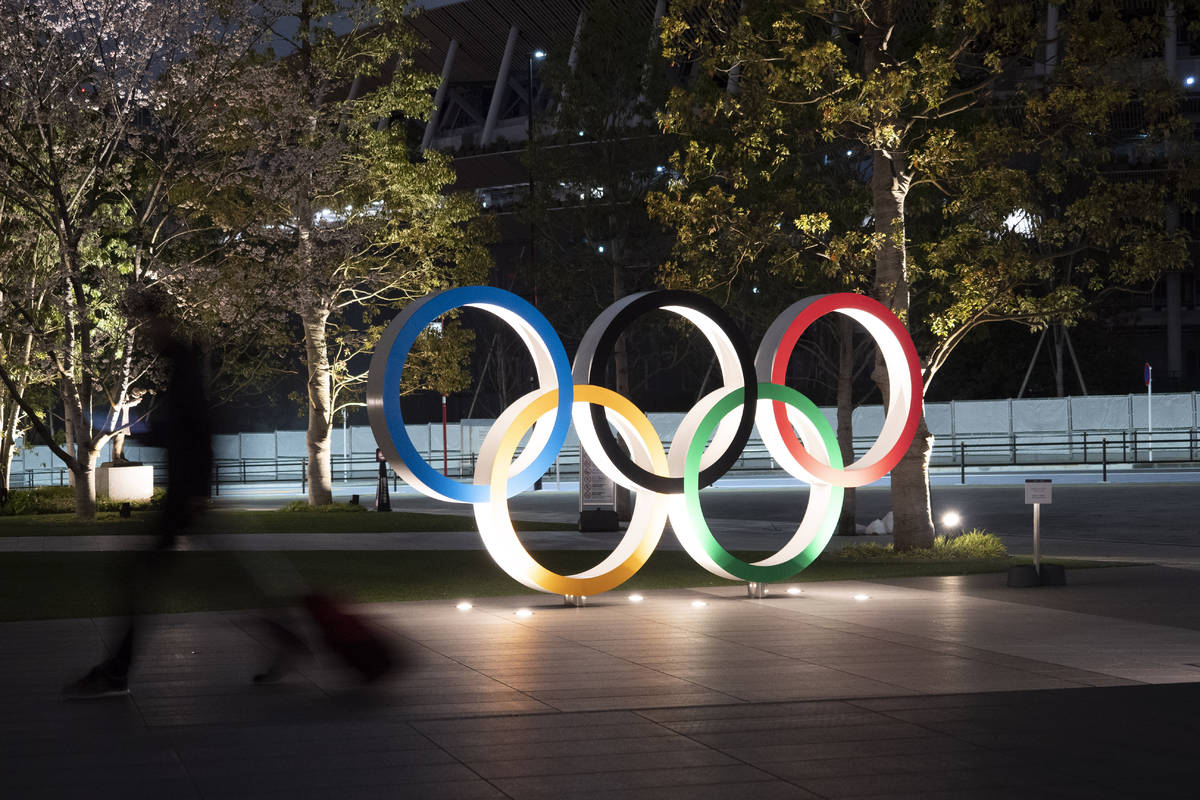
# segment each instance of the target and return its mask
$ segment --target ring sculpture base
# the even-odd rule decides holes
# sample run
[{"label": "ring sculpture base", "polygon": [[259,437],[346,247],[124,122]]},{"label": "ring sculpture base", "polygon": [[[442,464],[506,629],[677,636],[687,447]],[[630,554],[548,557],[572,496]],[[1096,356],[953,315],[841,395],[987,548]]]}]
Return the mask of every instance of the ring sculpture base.
[{"label": "ring sculpture base", "polygon": [[747,594],[749,598],[762,599],[768,592],[768,584],[761,582],[747,582]]},{"label": "ring sculpture base", "polygon": [[578,531],[583,532],[607,532],[616,531],[620,529],[618,516],[616,510],[606,509],[592,509],[579,512]]},{"label": "ring sculpture base", "polygon": [[1029,588],[1041,586],[1066,586],[1065,568],[1058,564],[1043,564],[1036,568],[1030,564],[1028,565],[1017,565],[1009,568],[1007,586],[1017,588]]},{"label": "ring sculpture base", "polygon": [[588,596],[580,595],[576,595],[566,594],[568,595],[563,595],[564,605],[575,607],[583,607],[587,605]]},{"label": "ring sculpture base", "polygon": [[1066,586],[1066,580],[1065,568],[1060,564],[1040,564],[1039,573],[1040,584],[1044,586]]}]

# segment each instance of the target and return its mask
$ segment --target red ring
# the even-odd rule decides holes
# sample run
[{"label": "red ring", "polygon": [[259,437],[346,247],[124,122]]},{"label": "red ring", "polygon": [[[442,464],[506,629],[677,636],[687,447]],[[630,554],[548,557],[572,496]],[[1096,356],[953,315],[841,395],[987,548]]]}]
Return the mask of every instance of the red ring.
[{"label": "red ring", "polygon": [[786,404],[772,400],[774,416],[781,437],[788,451],[804,470],[822,481],[847,488],[867,485],[886,476],[901,459],[914,438],[922,413],[923,383],[918,355],[909,333],[891,310],[872,298],[852,293],[836,293],[819,297],[801,311],[782,335],[772,363],[771,382],[785,385],[788,361],[800,336],[812,322],[826,314],[850,308],[871,314],[886,325],[901,346],[910,371],[912,401],[900,437],[890,450],[873,464],[860,466],[861,459],[841,470],[835,469],[817,460],[806,451],[787,418]]}]

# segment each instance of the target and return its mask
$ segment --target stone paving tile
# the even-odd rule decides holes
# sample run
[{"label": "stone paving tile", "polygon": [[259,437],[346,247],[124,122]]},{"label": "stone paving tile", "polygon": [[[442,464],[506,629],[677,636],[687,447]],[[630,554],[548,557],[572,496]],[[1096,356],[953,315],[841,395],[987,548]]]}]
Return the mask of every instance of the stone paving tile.
[{"label": "stone paving tile", "polygon": [[315,769],[299,769],[293,764],[290,768],[236,775],[221,771],[192,773],[198,792],[205,798],[226,795],[254,798],[267,791],[292,794],[307,793],[311,796],[342,797],[346,792],[359,788],[384,787],[403,787],[414,784],[458,783],[467,785],[479,779],[473,772],[459,764],[416,765],[408,764],[398,766],[376,765]]},{"label": "stone paving tile", "polygon": [[815,779],[850,777],[873,775],[885,776],[898,774],[940,772],[948,770],[1017,769],[1023,764],[1015,755],[973,749],[947,752],[923,751],[904,754],[881,754],[868,747],[861,749],[858,755],[838,758],[802,759],[787,762],[759,763],[754,764],[783,778],[805,785]]},{"label": "stone paving tile", "polygon": [[238,787],[227,792],[209,791],[204,796],[204,800],[241,800],[249,796],[257,800],[347,800],[463,800],[508,800],[508,796],[491,784],[480,779],[435,782],[401,781],[393,784],[367,785],[344,784],[332,788],[324,785],[311,787],[299,786],[278,790],[262,786],[255,786],[253,794],[248,795]]},{"label": "stone paving tile", "polygon": [[127,792],[138,797],[154,797],[142,787],[151,784],[161,793],[158,797],[195,796],[190,776],[180,763],[162,763],[139,764],[134,768],[116,768],[106,764],[73,766],[65,770],[59,765],[34,765],[6,771],[0,778],[0,796],[15,798],[29,798],[53,795],[70,797],[117,796]]},{"label": "stone paving tile", "polygon": [[[564,747],[579,747],[580,742],[587,742],[626,739],[633,741],[644,741],[652,737],[669,738],[675,736],[674,732],[655,724],[631,719],[629,722],[613,725],[600,724],[563,727],[516,727],[501,729],[476,728],[458,729],[448,732],[435,730],[425,732],[429,739],[453,752],[466,751],[472,748],[486,749],[495,747],[520,746],[560,745]],[[419,720],[412,723],[415,728],[422,729],[423,722]],[[607,712],[587,712],[601,715]]]},{"label": "stone paving tile", "polygon": [[466,765],[483,777],[498,784],[505,779],[569,775],[603,775],[606,782],[611,774],[635,771],[668,771],[732,766],[738,764],[736,760],[722,753],[689,741],[675,749],[604,754],[591,752],[587,747],[579,747],[574,754],[555,757],[540,757],[499,760],[465,761]]},{"label": "stone paving tile", "polygon": [[634,797],[640,796],[640,792],[654,789],[674,791],[678,797],[688,797],[693,786],[709,787],[723,784],[774,783],[778,780],[761,771],[742,764],[664,769],[660,768],[606,772],[602,780],[578,774],[497,779],[494,784],[514,800],[543,800],[587,798],[596,790],[612,792],[627,792]]},{"label": "stone paving tile", "polygon": [[616,695],[604,697],[575,698],[565,695],[555,700],[553,705],[564,711],[580,711],[622,709],[645,707],[678,706],[702,705],[707,703],[724,704],[733,699],[730,695],[716,692],[693,691],[651,695]]},{"label": "stone paving tile", "polygon": [[978,745],[949,736],[929,732],[926,736],[888,740],[820,741],[786,744],[761,744],[749,746],[725,746],[722,751],[749,764],[769,770],[777,769],[773,765],[781,763],[790,764],[817,759],[844,759],[861,757],[865,754],[881,757],[893,755],[923,755],[931,752],[950,753],[963,751],[978,752],[984,750]]},{"label": "stone paving tile", "polygon": [[[1195,778],[1200,686],[1189,684],[1052,690],[1056,686],[1128,682],[1134,669],[1158,683],[1187,677],[1200,659],[1200,632],[1040,607],[927,589],[857,583],[807,587],[804,600],[746,601],[733,589],[653,593],[646,604],[563,609],[542,600],[530,622],[512,617],[513,598],[488,601],[465,615],[444,602],[374,606],[372,616],[412,646],[416,667],[369,692],[348,691],[345,671],[327,658],[316,658],[277,686],[251,686],[246,678],[265,655],[251,615],[180,615],[154,627],[133,682],[133,698],[81,704],[62,702],[57,689],[94,659],[119,630],[120,620],[0,625],[0,662],[8,683],[0,687],[0,798],[59,796],[430,798],[723,797],[1131,797],[1176,795],[1183,781]],[[856,604],[847,593],[862,588],[873,598]],[[703,610],[687,605],[696,596],[710,600]]]},{"label": "stone paving tile", "polygon": [[702,786],[687,786],[682,793],[677,787],[641,787],[631,790],[606,791],[601,789],[594,789],[581,796],[594,800],[678,800],[682,795],[689,800],[745,800],[749,797],[755,800],[820,800],[820,796],[794,785],[778,781],[749,783],[726,783]]}]

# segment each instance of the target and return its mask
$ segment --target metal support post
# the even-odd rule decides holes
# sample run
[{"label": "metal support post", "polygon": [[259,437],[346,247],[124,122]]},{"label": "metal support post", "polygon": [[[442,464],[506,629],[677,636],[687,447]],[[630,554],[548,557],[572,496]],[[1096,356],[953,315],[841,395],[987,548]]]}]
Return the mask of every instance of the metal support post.
[{"label": "metal support post", "polygon": [[514,25],[510,29],[496,79],[487,116],[482,133],[480,144],[484,146],[491,144],[494,134],[507,84],[512,56],[518,36],[518,28]]},{"label": "metal support post", "polygon": [[420,149],[425,152],[430,146],[437,126],[440,120],[443,105],[447,88],[449,84],[454,61],[458,48],[458,43],[457,39],[451,39],[443,65],[440,82],[435,94],[433,109],[425,129]]},{"label": "metal support post", "polygon": [[1034,503],[1033,518],[1033,563],[1035,570],[1040,571],[1040,503]]}]

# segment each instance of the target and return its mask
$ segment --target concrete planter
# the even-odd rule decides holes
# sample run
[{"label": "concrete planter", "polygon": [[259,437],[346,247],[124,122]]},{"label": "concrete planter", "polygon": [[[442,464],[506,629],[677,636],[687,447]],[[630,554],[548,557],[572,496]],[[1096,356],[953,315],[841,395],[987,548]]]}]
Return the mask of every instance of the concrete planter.
[{"label": "concrete planter", "polygon": [[149,501],[153,493],[153,465],[131,465],[117,466],[105,465],[96,469],[96,493],[98,497],[105,497],[119,501]]}]

